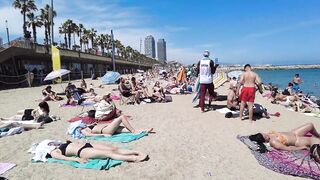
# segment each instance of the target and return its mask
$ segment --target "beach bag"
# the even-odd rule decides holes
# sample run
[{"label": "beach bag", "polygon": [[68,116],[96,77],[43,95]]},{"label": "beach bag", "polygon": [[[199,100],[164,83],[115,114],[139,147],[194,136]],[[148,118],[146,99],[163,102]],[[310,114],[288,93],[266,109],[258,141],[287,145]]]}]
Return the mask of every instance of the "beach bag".
[{"label": "beach bag", "polygon": [[96,110],[91,110],[86,113],[88,113],[88,117],[92,118],[96,118],[95,117]]},{"label": "beach bag", "polygon": [[172,101],[172,96],[165,96],[165,101],[168,102],[172,102],[173,100]]}]

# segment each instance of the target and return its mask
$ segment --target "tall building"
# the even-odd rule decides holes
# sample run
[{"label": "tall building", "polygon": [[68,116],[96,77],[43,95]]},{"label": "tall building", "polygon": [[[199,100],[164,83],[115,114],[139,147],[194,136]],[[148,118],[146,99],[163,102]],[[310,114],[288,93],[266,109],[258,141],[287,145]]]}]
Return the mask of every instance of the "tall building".
[{"label": "tall building", "polygon": [[0,36],[0,47],[3,47],[3,40]]},{"label": "tall building", "polygon": [[145,50],[145,54],[146,56],[151,58],[155,58],[155,41],[153,37],[153,36],[150,35],[146,37],[144,42]]},{"label": "tall building", "polygon": [[159,61],[163,61],[165,62],[167,61],[166,50],[166,41],[163,39],[159,39],[157,43],[157,56]]}]

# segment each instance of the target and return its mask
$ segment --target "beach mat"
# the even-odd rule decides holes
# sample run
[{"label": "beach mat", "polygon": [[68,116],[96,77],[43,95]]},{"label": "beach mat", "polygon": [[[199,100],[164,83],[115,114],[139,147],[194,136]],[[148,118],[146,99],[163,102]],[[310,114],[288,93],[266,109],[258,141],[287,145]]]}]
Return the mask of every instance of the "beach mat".
[{"label": "beach mat", "polygon": [[292,151],[282,151],[274,149],[270,147],[267,147],[269,151],[265,153],[261,153],[258,151],[259,147],[255,142],[250,141],[248,136],[242,136],[238,135],[237,138],[242,142],[249,148],[259,164],[271,170],[285,175],[289,175],[301,177],[305,178],[320,179],[320,164],[316,162],[310,158],[310,154],[308,150]]},{"label": "beach mat", "polygon": [[88,169],[101,170],[107,170],[111,168],[121,164],[124,161],[114,160],[109,158],[107,159],[91,159],[86,163],[81,163],[74,161],[70,161],[60,160],[52,158],[49,158],[47,162],[52,163],[57,163],[62,164],[69,165],[76,168]]},{"label": "beach mat", "polygon": [[214,88],[216,89],[223,85],[226,81],[227,82],[228,79],[226,73],[224,72],[218,72],[220,73],[215,73],[213,76],[213,80]]},{"label": "beach mat", "polygon": [[126,143],[134,141],[139,139],[143,137],[148,135],[148,133],[146,132],[141,132],[141,133],[136,135],[131,133],[121,133],[110,136],[96,136],[86,137],[83,139],[91,140],[102,141],[117,142]]},{"label": "beach mat", "polygon": [[4,174],[6,172],[16,166],[16,164],[8,163],[0,163],[0,175]]}]

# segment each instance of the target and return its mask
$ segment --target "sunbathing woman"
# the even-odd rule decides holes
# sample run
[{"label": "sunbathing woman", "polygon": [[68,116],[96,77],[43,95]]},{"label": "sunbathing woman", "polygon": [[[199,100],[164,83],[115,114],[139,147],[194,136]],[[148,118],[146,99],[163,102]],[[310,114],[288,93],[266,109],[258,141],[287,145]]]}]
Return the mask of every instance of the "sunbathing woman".
[{"label": "sunbathing woman", "polygon": [[38,129],[42,127],[43,123],[40,123],[26,124],[16,122],[12,122],[0,121],[0,129],[10,128],[19,127],[23,127],[24,130],[27,130]]},{"label": "sunbathing woman", "polygon": [[[319,134],[312,123],[307,123],[288,132],[278,132],[264,133],[260,133],[253,135],[249,136],[249,140],[257,142],[260,147],[260,152],[263,152],[262,153],[267,151],[266,146],[262,143],[270,143],[271,147],[272,147],[279,150],[291,151],[307,149],[313,145],[314,144],[319,144],[320,142],[320,136]],[[308,132],[309,133],[313,134],[312,135],[311,137],[306,136]]]},{"label": "sunbathing woman", "polygon": [[[100,124],[95,124],[89,125],[81,130],[81,133],[86,136],[102,136],[100,135],[110,136],[114,134],[114,133],[129,132],[133,133],[134,134],[138,134],[144,131],[148,133],[151,132],[152,132],[153,128],[141,130],[137,130],[131,126],[131,125],[128,120],[128,117],[124,115],[120,115],[120,116],[106,123]],[[120,125],[122,124],[123,126]]]},{"label": "sunbathing woman", "polygon": [[145,154],[137,151],[130,150],[120,149],[116,147],[104,144],[96,143],[90,142],[92,143],[77,143],[69,141],[65,141],[67,142],[63,144],[48,143],[49,146],[56,146],[56,148],[47,154],[46,158],[52,158],[69,161],[75,161],[81,163],[86,163],[90,159],[103,159],[110,158],[115,160],[119,160],[131,162],[140,162],[145,160],[149,157]]},{"label": "sunbathing woman", "polygon": [[49,115],[50,110],[47,102],[43,101],[38,104],[39,107],[36,109],[27,109],[21,110],[17,112],[17,115],[7,118],[0,118],[0,120],[19,121],[35,120],[37,122],[41,122],[48,123],[53,121]]},{"label": "sunbathing woman", "polygon": [[153,94],[152,94],[153,96],[157,102],[161,102],[165,101],[165,96],[163,88],[160,86],[160,82],[158,81],[157,80],[153,88]]},{"label": "sunbathing woman", "polygon": [[55,101],[59,101],[63,99],[63,98],[57,95],[56,94],[53,90],[52,92],[52,88],[51,86],[47,86],[46,88],[42,90],[43,97],[44,95],[43,101],[48,101],[52,100]]}]

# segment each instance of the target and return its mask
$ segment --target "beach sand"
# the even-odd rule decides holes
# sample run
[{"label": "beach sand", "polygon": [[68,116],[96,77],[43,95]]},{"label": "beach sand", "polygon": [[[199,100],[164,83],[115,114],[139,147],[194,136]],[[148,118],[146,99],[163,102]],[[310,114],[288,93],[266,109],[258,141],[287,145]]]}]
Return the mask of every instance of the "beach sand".
[{"label": "beach sand", "polygon": [[[8,137],[0,138],[0,162],[8,162],[17,164],[17,166],[2,176],[12,179],[129,179],[256,179],[297,179],[296,177],[279,174],[260,166],[247,147],[235,138],[238,134],[247,135],[259,132],[280,131],[286,131],[308,122],[314,123],[316,127],[320,130],[320,123],[319,119],[288,111],[283,107],[269,103],[258,94],[256,101],[262,104],[272,113],[279,111],[282,117],[273,117],[269,119],[262,119],[251,124],[247,121],[241,121],[237,119],[226,119],[223,114],[213,111],[202,114],[198,108],[193,108],[191,101],[193,95],[179,95],[173,97],[172,103],[118,106],[124,113],[133,116],[132,124],[138,128],[144,128],[153,127],[156,133],[129,144],[116,144],[122,147],[138,150],[149,154],[151,160],[140,163],[126,163],[106,171],[78,169],[66,165],[43,163],[31,163],[31,154],[26,153],[32,143],[47,139],[58,139],[63,140],[72,138],[66,135],[66,130],[68,126],[67,120],[81,111],[81,107],[77,108],[59,108],[58,105],[63,102],[49,102],[51,114],[60,116],[62,120],[45,125],[45,129],[34,130]],[[34,99],[41,99],[41,87],[0,91],[0,117],[12,116],[20,109],[37,107],[38,102]],[[117,86],[111,85],[101,89],[96,89],[97,94],[104,94],[109,92]],[[228,84],[216,90],[222,95],[226,95]],[[53,90],[57,92],[62,91],[61,85],[53,85]],[[226,101],[219,101],[212,104],[224,105]],[[85,111],[91,109],[86,107]],[[99,81],[94,81],[97,85]]]}]

